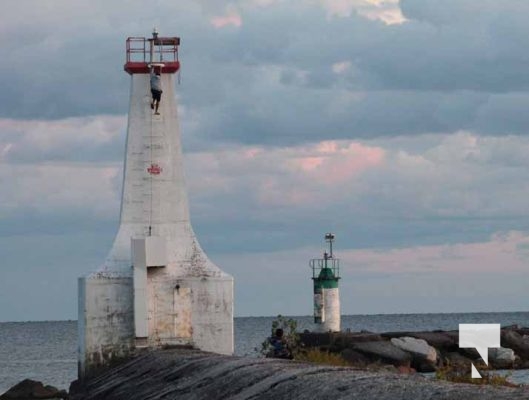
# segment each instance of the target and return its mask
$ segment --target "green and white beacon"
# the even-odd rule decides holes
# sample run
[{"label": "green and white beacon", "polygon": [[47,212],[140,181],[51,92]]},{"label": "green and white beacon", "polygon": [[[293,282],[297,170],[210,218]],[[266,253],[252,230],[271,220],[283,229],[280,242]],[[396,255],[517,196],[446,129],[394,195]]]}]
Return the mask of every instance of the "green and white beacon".
[{"label": "green and white beacon", "polygon": [[324,251],[323,258],[312,259],[309,264],[313,274],[312,278],[314,290],[314,322],[316,326],[316,331],[323,332],[335,332],[340,331],[341,316],[340,311],[340,306],[339,289],[338,285],[340,277],[339,264],[339,259],[335,258],[333,252],[333,243],[336,236],[332,233],[325,233],[325,240],[329,245],[329,252]]}]

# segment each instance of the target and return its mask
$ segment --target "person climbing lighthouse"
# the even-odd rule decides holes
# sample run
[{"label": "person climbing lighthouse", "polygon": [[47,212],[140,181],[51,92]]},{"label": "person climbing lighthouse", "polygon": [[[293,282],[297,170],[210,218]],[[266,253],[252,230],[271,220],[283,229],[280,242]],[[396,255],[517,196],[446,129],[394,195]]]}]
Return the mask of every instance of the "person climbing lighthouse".
[{"label": "person climbing lighthouse", "polygon": [[162,90],[161,77],[160,73],[161,67],[151,66],[150,76],[150,80],[151,92],[152,96],[151,109],[155,109],[155,115],[160,115],[158,111],[159,105],[161,98]]},{"label": "person climbing lighthouse", "polygon": [[[132,36],[126,39],[124,71],[130,76],[130,95],[119,226],[114,242],[106,258],[95,271],[78,279],[78,376],[81,381],[97,374],[117,359],[126,358],[140,349],[158,349],[167,346],[186,346],[209,352],[231,355],[234,351],[233,320],[233,278],[212,262],[201,248],[190,221],[189,202],[185,183],[175,81],[180,68],[178,56],[180,38],[176,36],[159,36],[155,30],[151,37]],[[159,105],[163,87],[164,104]],[[163,112],[163,118],[151,115]],[[150,111],[148,102],[157,111]]]}]

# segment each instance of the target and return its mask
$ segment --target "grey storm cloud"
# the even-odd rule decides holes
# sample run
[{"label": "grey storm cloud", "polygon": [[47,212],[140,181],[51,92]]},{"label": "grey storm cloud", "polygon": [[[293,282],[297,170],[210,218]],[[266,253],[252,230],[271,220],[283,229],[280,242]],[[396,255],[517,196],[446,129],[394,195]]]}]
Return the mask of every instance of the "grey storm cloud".
[{"label": "grey storm cloud", "polygon": [[[204,2],[199,6],[186,1],[176,8],[168,2],[161,2],[141,18],[140,6],[134,2],[129,13],[138,13],[136,22],[127,23],[119,7],[90,12],[79,27],[64,14],[57,32],[37,15],[28,15],[37,22],[17,41],[4,41],[6,61],[0,67],[0,115],[9,118],[48,119],[101,114],[125,114],[128,101],[128,76],[121,70],[124,59],[124,38],[129,35],[147,34],[148,22],[157,21],[165,33],[182,35],[182,84],[178,89],[182,104],[200,118],[193,132],[206,140],[249,143],[288,144],[332,138],[376,137],[467,129],[487,134],[526,133],[527,122],[522,113],[512,111],[527,108],[525,92],[529,86],[525,42],[529,29],[522,17],[529,6],[519,1],[483,1],[478,8],[473,0],[454,1],[403,0],[400,5],[407,20],[404,24],[388,25],[353,14],[349,17],[328,17],[324,9],[311,3],[282,2],[266,7],[240,9],[242,25],[217,29],[208,22],[213,13],[222,13],[224,8]],[[335,63],[349,63],[342,72],[332,72]],[[343,100],[346,94],[359,97],[358,101]]]}]

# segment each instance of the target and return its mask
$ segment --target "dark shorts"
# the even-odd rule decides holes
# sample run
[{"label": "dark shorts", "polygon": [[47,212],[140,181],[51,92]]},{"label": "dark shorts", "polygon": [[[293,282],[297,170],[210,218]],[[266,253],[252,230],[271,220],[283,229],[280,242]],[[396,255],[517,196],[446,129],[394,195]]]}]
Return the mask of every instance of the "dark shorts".
[{"label": "dark shorts", "polygon": [[162,91],[158,91],[158,90],[151,89],[152,97],[154,101],[158,101],[158,103],[161,99],[161,97]]}]

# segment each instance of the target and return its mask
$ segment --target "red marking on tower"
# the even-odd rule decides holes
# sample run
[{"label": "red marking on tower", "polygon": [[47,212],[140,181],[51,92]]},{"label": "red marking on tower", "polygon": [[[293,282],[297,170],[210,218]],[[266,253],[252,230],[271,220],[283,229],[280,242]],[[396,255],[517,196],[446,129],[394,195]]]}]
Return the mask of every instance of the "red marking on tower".
[{"label": "red marking on tower", "polygon": [[148,168],[147,169],[148,173],[152,175],[158,175],[162,172],[162,168],[157,164],[150,164],[152,165]]}]

